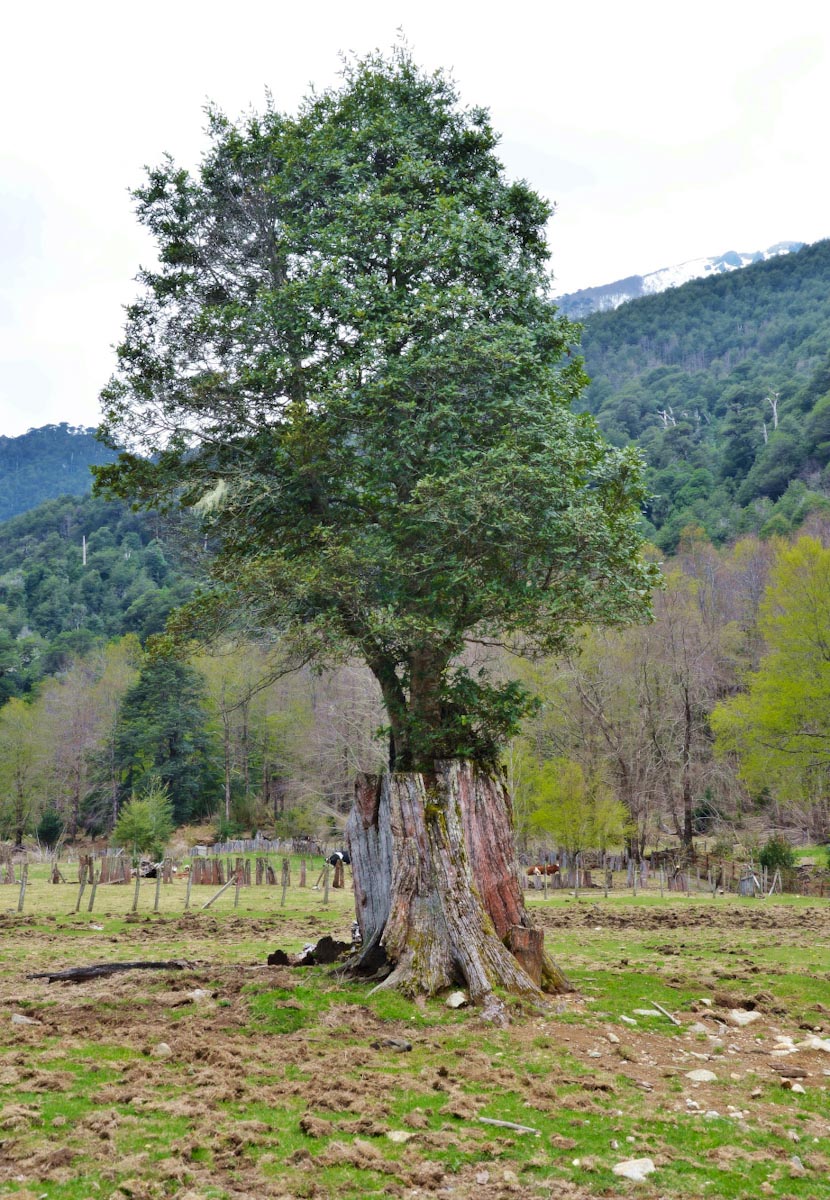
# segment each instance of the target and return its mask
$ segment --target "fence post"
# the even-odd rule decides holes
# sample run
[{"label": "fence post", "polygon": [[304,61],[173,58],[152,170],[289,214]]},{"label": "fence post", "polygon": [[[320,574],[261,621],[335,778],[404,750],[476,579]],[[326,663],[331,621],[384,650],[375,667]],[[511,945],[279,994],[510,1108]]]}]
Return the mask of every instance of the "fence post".
[{"label": "fence post", "polygon": [[288,858],[283,858],[282,867],[282,883],[281,906],[285,906],[286,892],[290,882],[290,866]]},{"label": "fence post", "polygon": [[26,861],[23,866],[21,875],[21,879],[18,903],[17,908],[17,913],[22,913],[24,908],[24,903],[27,883],[28,869],[28,861]]},{"label": "fence post", "polygon": [[329,903],[329,865],[327,861],[324,866],[323,879],[324,895],[323,902],[325,906]]},{"label": "fence post", "polygon": [[159,908],[160,892],[162,879],[163,863],[158,863],[156,866],[156,881],[154,903],[153,911],[158,914]]},{"label": "fence post", "polygon": [[193,879],[194,865],[193,859],[191,859],[190,868],[188,875],[185,904],[185,911],[189,909],[190,905],[191,891]]},{"label": "fence post", "polygon": [[136,864],[135,886],[132,906],[131,910],[133,913],[137,912],[141,877],[140,872],[140,866]]},{"label": "fence post", "polygon": [[94,861],[91,869],[91,891],[87,909],[89,913],[93,912],[97,889],[103,867],[103,864],[99,865],[97,876],[95,870]]},{"label": "fence post", "polygon": [[300,862],[299,887],[306,887],[306,861],[303,857]]}]

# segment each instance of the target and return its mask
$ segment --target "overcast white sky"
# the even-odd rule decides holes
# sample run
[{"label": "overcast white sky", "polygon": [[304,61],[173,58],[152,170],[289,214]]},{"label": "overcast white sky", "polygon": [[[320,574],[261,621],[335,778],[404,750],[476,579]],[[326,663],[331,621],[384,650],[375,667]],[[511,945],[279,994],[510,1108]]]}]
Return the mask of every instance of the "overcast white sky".
[{"label": "overcast white sky", "polygon": [[830,235],[828,120],[830,113],[829,17],[819,0],[791,0],[787,5],[705,0],[684,7],[647,0],[487,4],[353,0],[281,3],[276,0],[145,0],[141,3],[35,2],[5,8],[0,97],[0,435],[15,435],[48,422],[97,423],[99,390],[107,380],[137,265],[153,254],[134,217],[128,191],[166,150],[186,166],[197,162],[203,143],[203,103],[211,98],[232,115],[261,104],[268,87],[278,107],[292,112],[312,82],[320,88],[336,82],[339,52],[389,48],[401,26],[420,63],[452,70],[465,102],[487,105],[503,138],[501,152],[510,174],[524,177],[558,206],[550,231],[556,291],[568,291],[731,249],[756,250],[788,238],[811,242]]}]

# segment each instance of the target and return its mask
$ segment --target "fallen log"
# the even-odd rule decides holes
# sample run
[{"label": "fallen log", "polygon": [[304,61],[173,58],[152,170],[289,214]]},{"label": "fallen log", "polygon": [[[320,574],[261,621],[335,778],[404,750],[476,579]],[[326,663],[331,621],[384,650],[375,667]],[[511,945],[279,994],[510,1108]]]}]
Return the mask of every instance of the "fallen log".
[{"label": "fallen log", "polygon": [[193,964],[183,960],[151,961],[143,960],[139,961],[95,964],[58,971],[27,974],[26,979],[45,979],[49,984],[56,981],[77,982],[111,975],[130,970],[182,970],[192,968]]}]

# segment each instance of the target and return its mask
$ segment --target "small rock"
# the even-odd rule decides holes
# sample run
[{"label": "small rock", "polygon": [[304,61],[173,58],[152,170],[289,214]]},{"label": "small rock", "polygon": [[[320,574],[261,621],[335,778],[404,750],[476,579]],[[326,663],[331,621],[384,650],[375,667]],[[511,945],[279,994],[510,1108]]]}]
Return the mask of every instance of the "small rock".
[{"label": "small rock", "polygon": [[793,1083],[790,1089],[793,1093],[800,1094],[806,1094],[806,1089],[799,1083]]},{"label": "small rock", "polygon": [[713,1120],[720,1119],[721,1114],[716,1110],[707,1110],[704,1114],[704,1119]]},{"label": "small rock", "polygon": [[798,1155],[794,1155],[789,1160],[793,1173],[800,1175],[805,1173],[805,1168],[802,1161]]},{"label": "small rock", "polygon": [[613,1166],[613,1173],[618,1176],[626,1178],[635,1182],[642,1182],[656,1169],[653,1161],[649,1158],[625,1160]]},{"label": "small rock", "polygon": [[482,1186],[487,1184],[491,1178],[488,1171],[484,1170],[476,1173],[475,1177],[476,1183]]},{"label": "small rock", "polygon": [[402,1130],[391,1130],[386,1133],[387,1139],[396,1144],[404,1144],[413,1138],[417,1136],[414,1132]]},{"label": "small rock", "polygon": [[23,1014],[13,1013],[11,1017],[11,1023],[15,1025],[39,1025],[40,1022]]},{"label": "small rock", "polygon": [[204,989],[196,989],[191,992],[187,993],[188,998],[194,1002],[198,1003],[207,999],[210,998],[210,992]]},{"label": "small rock", "polygon": [[709,1031],[706,1026],[699,1022],[695,1022],[687,1027],[686,1032],[693,1034],[707,1034]]},{"label": "small rock", "polygon": [[455,991],[448,996],[445,1003],[448,1008],[455,1009],[468,1005],[468,998],[464,992],[460,991]]},{"label": "small rock", "polygon": [[592,1050],[587,1052],[587,1057],[594,1059],[598,1059],[602,1057],[601,1053],[596,1050]]},{"label": "small rock", "polygon": [[618,1036],[612,1032],[608,1032],[605,1036],[608,1042],[613,1045],[617,1045],[621,1042]]},{"label": "small rock", "polygon": [[690,1111],[699,1111],[700,1107],[697,1101],[688,1097],[685,1102]]},{"label": "small rock", "polygon": [[709,1069],[697,1069],[690,1072],[686,1073],[686,1077],[693,1082],[700,1083],[709,1083],[717,1081],[717,1075]]},{"label": "small rock", "polygon": [[158,1058],[168,1058],[172,1056],[172,1050],[169,1044],[165,1042],[160,1042],[154,1046],[151,1052],[152,1056]]},{"label": "small rock", "polygon": [[708,998],[700,998],[697,1002],[707,1007],[712,1007],[713,1003],[712,999]]},{"label": "small rock", "polygon": [[505,1169],[502,1174],[502,1178],[504,1183],[512,1185],[514,1184],[518,1184],[519,1180],[518,1175],[513,1171],[509,1169]]},{"label": "small rock", "polygon": [[636,1016],[654,1017],[658,1017],[662,1015],[655,1009],[643,1009],[640,1008],[632,1010]]},{"label": "small rock", "polygon": [[798,1043],[799,1048],[822,1051],[830,1053],[830,1038],[822,1038],[815,1035],[811,1035],[803,1041]]},{"label": "small rock", "polygon": [[728,1020],[733,1026],[740,1027],[745,1027],[763,1018],[762,1014],[754,1010],[732,1009],[728,1014]]},{"label": "small rock", "polygon": [[625,1023],[632,1026],[636,1026],[638,1022],[634,1019],[624,1014],[620,1016],[620,1020]]}]

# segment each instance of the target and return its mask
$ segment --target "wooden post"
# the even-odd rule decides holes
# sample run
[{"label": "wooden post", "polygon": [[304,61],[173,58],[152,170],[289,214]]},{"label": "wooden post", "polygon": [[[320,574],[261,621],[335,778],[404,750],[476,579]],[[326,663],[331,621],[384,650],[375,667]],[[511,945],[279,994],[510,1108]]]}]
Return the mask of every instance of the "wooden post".
[{"label": "wooden post", "polygon": [[323,872],[323,885],[324,893],[323,902],[325,906],[329,903],[329,865],[326,861]]},{"label": "wooden post", "polygon": [[286,893],[290,880],[290,866],[288,858],[283,858],[282,867],[282,883],[281,906],[285,906]]},{"label": "wooden post", "polygon": [[299,883],[299,887],[306,887],[306,860],[302,858],[300,864]]},{"label": "wooden post", "polygon": [[158,913],[159,911],[159,905],[162,876],[162,870],[163,864],[160,863],[156,865],[156,881],[154,903],[153,912]]},{"label": "wooden post", "polygon": [[235,883],[234,908],[238,908],[240,892],[242,884],[243,870],[238,866],[235,875]]},{"label": "wooden post", "polygon": [[22,913],[24,909],[24,903],[27,883],[28,869],[28,862],[25,862],[22,869],[20,887],[17,909],[17,913]]},{"label": "wooden post", "polygon": [[136,873],[135,878],[135,884],[134,893],[131,911],[134,913],[137,912],[140,886],[141,879],[139,866],[137,865],[135,869]]},{"label": "wooden post", "polygon": [[602,860],[602,868],[604,884],[604,897],[608,899],[608,878],[607,859],[607,855],[605,851],[603,851]]},{"label": "wooden post", "polygon": [[190,869],[188,873],[185,904],[185,912],[189,909],[190,905],[192,882],[193,884],[194,860],[191,860]]},{"label": "wooden post", "polygon": [[234,876],[232,875],[213,896],[202,906],[202,910],[209,908],[214,902],[217,899],[234,883]]},{"label": "wooden post", "polygon": [[662,899],[664,892],[664,868],[661,866],[659,870],[659,875],[660,895]]},{"label": "wooden post", "polygon": [[87,909],[89,913],[93,913],[95,899],[96,899],[97,888],[102,871],[102,865],[100,866],[97,875],[93,864],[91,871],[91,891]]}]

